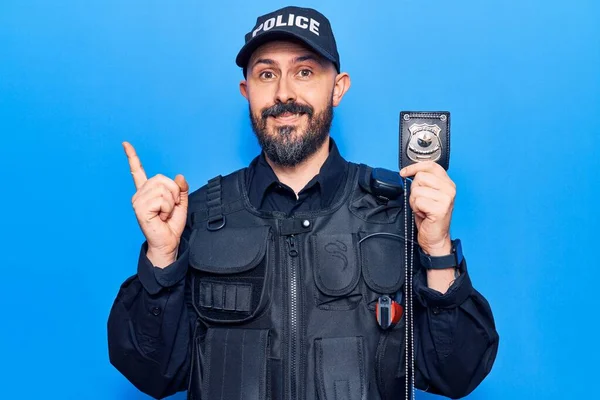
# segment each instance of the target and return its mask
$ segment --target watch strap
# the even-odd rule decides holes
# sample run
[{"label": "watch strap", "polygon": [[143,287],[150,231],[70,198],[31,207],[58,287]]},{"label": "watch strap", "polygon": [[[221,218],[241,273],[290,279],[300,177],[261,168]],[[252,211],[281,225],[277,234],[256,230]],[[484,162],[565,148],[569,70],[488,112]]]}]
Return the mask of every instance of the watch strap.
[{"label": "watch strap", "polygon": [[450,254],[442,256],[432,256],[427,254],[417,245],[421,264],[425,269],[439,269],[458,268],[463,260],[462,248],[460,239],[452,240],[452,249]]}]

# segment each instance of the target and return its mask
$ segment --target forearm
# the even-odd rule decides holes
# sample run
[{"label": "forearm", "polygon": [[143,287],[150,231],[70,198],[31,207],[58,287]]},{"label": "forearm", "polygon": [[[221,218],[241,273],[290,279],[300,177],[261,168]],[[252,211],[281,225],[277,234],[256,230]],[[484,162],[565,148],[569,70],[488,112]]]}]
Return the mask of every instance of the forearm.
[{"label": "forearm", "polygon": [[462,397],[473,391],[490,371],[498,348],[498,338],[491,310],[485,298],[473,289],[466,269],[446,293],[442,294],[427,287],[425,281],[425,273],[421,269],[415,279],[415,289],[417,300],[415,307],[416,379],[417,387],[430,392],[454,398]]},{"label": "forearm", "polygon": [[[146,250],[142,248],[137,274],[127,280],[122,286],[111,310],[108,323],[108,334],[109,354],[111,363],[140,390],[156,398],[161,398],[185,389],[190,363],[189,359],[190,335],[192,330],[185,301],[185,280],[180,277],[187,267],[187,257],[183,257],[165,270],[154,267],[144,255]],[[165,282],[170,278],[175,282]]]},{"label": "forearm", "polygon": [[[156,297],[145,293],[136,277],[125,282],[111,310],[108,323],[108,341],[110,362],[141,391],[156,398],[167,396],[185,388],[185,384],[189,363],[187,356],[189,344],[189,320],[182,301],[176,298],[178,294],[167,299],[168,294]],[[167,327],[161,314],[169,316],[176,315],[180,318],[173,322],[175,326]]]}]

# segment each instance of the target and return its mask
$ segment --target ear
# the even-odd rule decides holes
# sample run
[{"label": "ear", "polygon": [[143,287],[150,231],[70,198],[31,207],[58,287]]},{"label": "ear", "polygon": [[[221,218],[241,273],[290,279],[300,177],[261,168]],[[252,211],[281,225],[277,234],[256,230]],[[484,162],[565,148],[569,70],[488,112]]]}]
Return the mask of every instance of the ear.
[{"label": "ear", "polygon": [[334,85],[333,94],[333,106],[335,107],[339,105],[342,99],[345,94],[349,89],[351,85],[350,77],[348,73],[341,73],[336,76]]},{"label": "ear", "polygon": [[248,91],[247,82],[246,80],[242,80],[239,85],[240,89],[240,93],[247,99],[248,99]]}]

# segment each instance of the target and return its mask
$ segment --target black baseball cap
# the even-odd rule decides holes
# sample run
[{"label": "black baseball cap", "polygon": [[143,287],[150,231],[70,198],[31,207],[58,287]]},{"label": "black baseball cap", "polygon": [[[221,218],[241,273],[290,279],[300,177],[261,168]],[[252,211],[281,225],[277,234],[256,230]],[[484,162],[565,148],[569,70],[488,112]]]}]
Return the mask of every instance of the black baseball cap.
[{"label": "black baseball cap", "polygon": [[335,39],[328,19],[321,13],[313,9],[288,6],[259,17],[253,29],[245,35],[245,43],[236,57],[236,64],[244,70],[246,76],[246,68],[253,52],[260,46],[270,41],[286,39],[296,39],[304,43],[318,54],[331,61],[335,66],[338,73],[340,72],[340,62]]}]

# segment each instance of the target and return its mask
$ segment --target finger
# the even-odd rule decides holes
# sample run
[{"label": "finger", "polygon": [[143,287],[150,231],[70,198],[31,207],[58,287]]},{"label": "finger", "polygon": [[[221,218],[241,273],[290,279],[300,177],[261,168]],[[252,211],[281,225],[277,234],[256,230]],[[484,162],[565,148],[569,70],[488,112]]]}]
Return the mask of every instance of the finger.
[{"label": "finger", "polygon": [[138,199],[145,199],[164,196],[165,197],[169,197],[176,205],[179,200],[173,196],[179,196],[180,193],[174,194],[172,188],[169,188],[161,181],[156,180],[152,181],[153,178],[151,178],[144,187],[135,193],[131,201],[135,203]]},{"label": "finger", "polygon": [[416,199],[421,197],[433,200],[433,201],[447,204],[451,201],[451,197],[447,194],[442,191],[438,190],[428,187],[422,186],[414,187],[411,192],[410,196]]},{"label": "finger", "polygon": [[419,186],[429,187],[435,189],[444,191],[450,193],[454,191],[455,187],[452,181],[447,177],[441,177],[429,172],[420,171],[416,174],[412,182],[411,187],[413,188]]},{"label": "finger", "polygon": [[443,220],[447,218],[451,215],[453,208],[452,202],[442,201],[436,201],[433,199],[423,196],[415,196],[409,200],[411,208],[415,214],[420,216],[423,218],[427,218],[432,221]]},{"label": "finger", "polygon": [[170,209],[172,210],[168,212],[166,211],[162,211],[159,213],[159,217],[163,222],[167,222],[170,218],[173,211],[173,208]]},{"label": "finger", "polygon": [[438,214],[440,210],[440,204],[432,199],[424,197],[413,197],[410,202],[411,208],[415,214],[419,214],[420,216],[425,217],[432,215]]},{"label": "finger", "polygon": [[189,191],[189,185],[186,180],[184,176],[180,174],[178,174],[175,178],[175,183],[178,185],[180,192],[186,193],[186,195]]},{"label": "finger", "polygon": [[424,161],[422,162],[418,162],[407,166],[400,170],[400,175],[403,177],[411,177],[416,175],[419,171],[430,172],[439,175],[446,174],[445,169],[435,162],[431,161]]},{"label": "finger", "polygon": [[131,173],[133,177],[134,183],[137,189],[141,188],[141,187],[147,180],[146,174],[143,168],[134,148],[131,144],[127,142],[123,142],[122,144],[128,159],[129,164]]},{"label": "finger", "polygon": [[151,178],[163,185],[170,191],[176,204],[179,204],[180,198],[180,188],[178,184],[173,180],[161,174],[157,174],[155,177]]},{"label": "finger", "polygon": [[181,208],[187,211],[188,206],[189,186],[184,176],[180,174],[175,177],[175,181],[178,186],[179,186],[180,190],[180,201],[179,206],[180,204]]},{"label": "finger", "polygon": [[150,199],[146,202],[147,210],[153,215],[147,220],[150,220],[157,216],[163,221],[167,221],[169,219],[174,207],[173,203],[163,196]]},{"label": "finger", "polygon": [[161,174],[157,174],[149,179],[144,186],[134,195],[134,199],[138,197],[145,197],[154,191],[159,187],[162,187],[170,193],[174,200],[178,205],[179,201],[180,193],[179,187],[174,181]]},{"label": "finger", "polygon": [[152,191],[152,194],[148,194],[149,198],[164,198],[169,204],[171,208],[175,206],[176,202],[173,198],[172,194],[167,188],[162,185],[161,185],[154,188],[156,189]]},{"label": "finger", "polygon": [[409,198],[409,204],[412,211],[415,215],[423,219],[426,218],[426,213],[425,213],[419,209],[415,203],[417,198],[416,196],[412,196],[412,194]]}]

